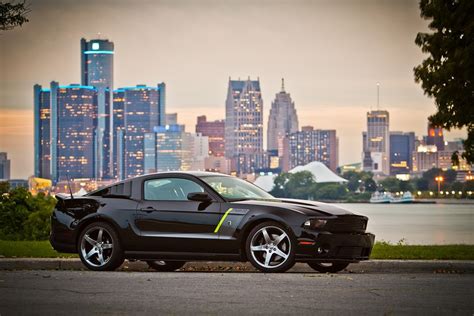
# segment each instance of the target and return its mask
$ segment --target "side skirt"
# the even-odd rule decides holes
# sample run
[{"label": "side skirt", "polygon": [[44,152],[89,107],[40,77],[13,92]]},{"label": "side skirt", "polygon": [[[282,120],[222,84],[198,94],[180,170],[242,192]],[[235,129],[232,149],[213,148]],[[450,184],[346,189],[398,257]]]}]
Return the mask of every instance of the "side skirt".
[{"label": "side skirt", "polygon": [[203,253],[181,252],[163,252],[141,251],[125,251],[124,255],[126,259],[152,260],[163,259],[175,260],[190,261],[242,261],[240,254],[213,253]]}]

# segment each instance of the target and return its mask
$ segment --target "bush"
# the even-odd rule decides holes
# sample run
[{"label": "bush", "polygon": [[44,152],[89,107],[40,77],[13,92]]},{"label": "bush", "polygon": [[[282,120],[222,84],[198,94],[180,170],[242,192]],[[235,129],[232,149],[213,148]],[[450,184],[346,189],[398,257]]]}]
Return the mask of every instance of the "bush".
[{"label": "bush", "polygon": [[15,188],[3,193],[0,198],[0,239],[9,240],[43,240],[48,238],[50,227],[50,217],[54,208],[56,201],[53,197],[44,195],[43,193],[34,196],[24,188]]}]

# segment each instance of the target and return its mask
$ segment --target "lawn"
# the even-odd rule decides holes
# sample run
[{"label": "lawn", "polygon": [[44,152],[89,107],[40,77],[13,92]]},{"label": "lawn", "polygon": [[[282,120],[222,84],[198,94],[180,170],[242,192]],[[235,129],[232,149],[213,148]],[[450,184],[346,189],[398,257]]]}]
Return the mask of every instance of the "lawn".
[{"label": "lawn", "polygon": [[78,257],[74,254],[69,254],[59,253],[53,249],[48,241],[10,241],[0,240],[0,255],[6,257],[23,257],[46,258],[67,258]]},{"label": "lawn", "polygon": [[[474,245],[440,245],[430,246],[408,245],[394,245],[383,242],[377,242],[372,252],[371,259],[400,259],[405,260],[409,259],[414,260],[474,260]],[[51,246],[48,241],[6,241],[0,240],[0,255],[4,257],[23,257],[46,258],[54,258],[58,257],[65,258],[73,258],[78,255],[60,253],[56,252]]]}]

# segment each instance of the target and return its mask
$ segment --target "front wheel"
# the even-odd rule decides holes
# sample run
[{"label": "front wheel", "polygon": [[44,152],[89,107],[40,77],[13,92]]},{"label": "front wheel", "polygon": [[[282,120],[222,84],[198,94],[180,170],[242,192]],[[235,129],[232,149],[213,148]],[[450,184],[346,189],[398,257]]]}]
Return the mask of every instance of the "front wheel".
[{"label": "front wheel", "polygon": [[151,261],[146,261],[149,267],[157,271],[164,272],[171,272],[176,270],[179,269],[184,266],[186,262],[184,261],[165,261],[157,260],[153,261],[149,260]]},{"label": "front wheel", "polygon": [[254,267],[263,272],[284,272],[291,268],[295,262],[295,242],[289,229],[276,222],[266,222],[258,225],[250,231],[246,241],[246,249],[247,257]]},{"label": "front wheel", "polygon": [[344,262],[330,262],[326,263],[320,262],[308,262],[308,265],[313,269],[319,272],[324,273],[336,273],[341,271],[345,269],[349,264],[350,263]]},{"label": "front wheel", "polygon": [[78,241],[78,250],[81,261],[88,269],[96,271],[109,271],[114,270],[122,264],[124,260],[119,238],[113,227],[107,223],[101,222],[97,222],[89,225],[83,229]]}]

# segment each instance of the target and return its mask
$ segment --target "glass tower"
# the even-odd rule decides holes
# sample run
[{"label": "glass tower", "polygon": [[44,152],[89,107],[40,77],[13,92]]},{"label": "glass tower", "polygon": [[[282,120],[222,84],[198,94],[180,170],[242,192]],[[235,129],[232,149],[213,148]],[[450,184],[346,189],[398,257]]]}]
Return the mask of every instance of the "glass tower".
[{"label": "glass tower", "polygon": [[263,161],[263,103],[259,80],[254,81],[249,79],[244,81],[229,79],[228,92],[226,102],[225,141],[226,157],[232,159],[233,165],[233,169],[239,174],[249,174],[260,168]]},{"label": "glass tower", "polygon": [[389,122],[389,112],[384,110],[373,110],[367,113],[367,131],[365,135],[363,133],[363,153],[369,153],[372,160],[372,167],[366,170],[376,173],[381,173],[389,176],[390,168],[390,163],[389,159],[390,149]]},{"label": "glass tower", "polygon": [[[117,177],[121,179],[137,176],[145,173],[145,134],[153,132],[154,127],[159,126],[165,119],[165,112],[160,112],[166,108],[164,104],[165,84],[159,84],[155,87],[151,87],[144,85],[138,85],[134,87],[128,87],[120,88],[114,91],[114,119],[118,119],[114,124],[114,147],[117,148],[117,153],[114,157],[114,165],[117,172]],[[122,150],[118,149],[122,146]]]},{"label": "glass tower", "polygon": [[113,120],[111,116],[113,105],[111,91],[113,91],[113,71],[114,43],[106,39],[95,39],[88,41],[82,37],[81,42],[81,82],[83,86],[92,86],[96,88],[98,93],[97,97],[98,103],[97,132],[97,144],[95,175],[96,178],[108,178],[112,177],[114,168],[113,163],[113,136],[111,135],[113,127]]},{"label": "glass tower", "polygon": [[50,163],[51,165],[50,152],[50,101],[51,89],[43,89],[41,85],[35,85],[34,88],[34,173],[35,177],[46,178],[51,178]]},{"label": "glass tower", "polygon": [[67,180],[67,176],[72,179],[79,178],[95,178],[96,172],[95,165],[95,153],[98,149],[97,134],[97,127],[98,107],[97,102],[98,92],[96,87],[73,84],[66,86],[62,86],[55,82],[51,82],[50,132],[51,178],[55,181]]},{"label": "glass tower", "polygon": [[405,133],[401,132],[390,132],[390,175],[403,174],[409,174],[412,170],[412,156],[415,149],[415,136],[414,132]]},{"label": "glass tower", "polygon": [[323,163],[332,170],[335,171],[338,165],[338,142],[335,130],[314,130],[313,127],[307,126],[300,131],[293,133],[288,136],[289,144],[289,159],[290,169],[294,168],[298,166],[302,166],[314,161],[318,161]]}]

